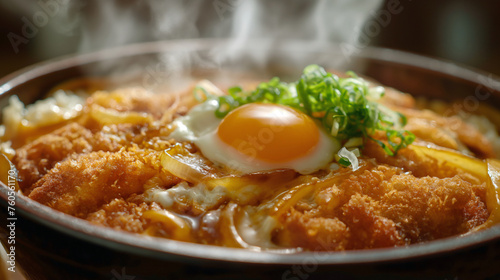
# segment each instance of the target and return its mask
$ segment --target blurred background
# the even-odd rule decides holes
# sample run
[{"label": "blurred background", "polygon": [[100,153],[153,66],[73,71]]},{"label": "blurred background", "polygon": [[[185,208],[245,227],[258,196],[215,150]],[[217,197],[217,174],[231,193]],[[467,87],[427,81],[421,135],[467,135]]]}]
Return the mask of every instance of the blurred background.
[{"label": "blurred background", "polygon": [[498,28],[500,24],[500,1],[471,1],[461,0],[447,1],[385,0],[289,1],[285,2],[275,1],[216,0],[200,1],[177,1],[133,0],[111,1],[49,0],[0,0],[0,76],[4,76],[27,65],[67,54],[89,52],[94,50],[137,42],[191,38],[231,37],[244,42],[251,42],[251,38],[270,38],[274,40],[295,39],[323,42],[342,42],[346,44],[346,51],[356,52],[367,46],[377,46],[397,49],[452,61],[500,75],[500,38]]}]

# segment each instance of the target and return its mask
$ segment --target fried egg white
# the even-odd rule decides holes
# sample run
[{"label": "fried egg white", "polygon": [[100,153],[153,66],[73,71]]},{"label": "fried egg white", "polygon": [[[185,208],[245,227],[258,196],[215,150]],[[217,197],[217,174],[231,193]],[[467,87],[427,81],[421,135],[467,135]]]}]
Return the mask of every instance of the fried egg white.
[{"label": "fried egg white", "polygon": [[333,161],[335,153],[339,150],[340,144],[337,140],[331,137],[311,118],[305,114],[287,106],[274,104],[252,103],[244,105],[233,110],[222,119],[216,117],[214,113],[218,106],[217,100],[209,100],[195,107],[185,116],[176,119],[172,124],[176,127],[170,136],[178,141],[191,141],[199,148],[203,155],[216,164],[224,166],[245,173],[288,168],[293,169],[302,174],[309,174],[327,167]]}]

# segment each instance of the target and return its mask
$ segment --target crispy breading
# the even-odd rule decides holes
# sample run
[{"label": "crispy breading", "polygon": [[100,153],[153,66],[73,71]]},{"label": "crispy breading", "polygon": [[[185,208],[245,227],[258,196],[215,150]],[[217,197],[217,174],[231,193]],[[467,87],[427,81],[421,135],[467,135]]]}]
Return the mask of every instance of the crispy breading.
[{"label": "crispy breading", "polygon": [[285,225],[285,228],[278,233],[274,241],[280,245],[284,246],[305,248],[310,250],[323,251],[331,250],[338,251],[348,249],[348,241],[350,234],[349,228],[341,221],[337,218],[328,218],[319,216],[313,211],[302,213],[292,208],[281,222]]},{"label": "crispy breading", "polygon": [[138,204],[129,201],[122,198],[115,198],[110,202],[101,206],[99,210],[89,214],[85,219],[94,224],[135,233],[142,233],[146,227],[146,221],[141,218],[142,213],[151,209],[150,205],[143,202]]},{"label": "crispy breading", "polygon": [[388,181],[382,183],[386,195],[380,198],[381,214],[395,222],[400,229],[407,243],[421,242],[464,233],[485,222],[489,215],[484,203],[476,192],[484,194],[486,190],[484,184],[474,186],[458,177],[440,179],[430,177],[416,178],[408,173],[394,176]]},{"label": "crispy breading", "polygon": [[151,151],[130,151],[123,150],[114,153],[99,151],[72,157],[58,164],[39,180],[35,184],[33,190],[28,197],[62,212],[79,217],[83,217],[87,214],[96,210],[102,205],[116,198],[125,198],[131,194],[144,192],[143,188],[147,181],[155,176],[159,176],[159,152]]},{"label": "crispy breading", "polygon": [[283,246],[301,247],[310,250],[331,250],[362,249],[388,247],[416,243],[464,233],[485,222],[489,214],[481,197],[485,191],[485,184],[473,186],[468,182],[458,177],[440,179],[433,177],[417,178],[410,174],[403,173],[395,167],[373,166],[358,175],[354,174],[340,184],[319,190],[314,197],[316,207],[304,211],[297,206],[279,218],[285,227],[276,234],[276,241]]},{"label": "crispy breading", "polygon": [[38,180],[59,162],[71,154],[87,153],[93,150],[92,140],[94,136],[91,131],[76,123],[72,123],[49,134],[44,135],[32,142],[16,150],[16,154],[13,161],[19,171],[20,187],[27,196],[30,193],[33,185]]},{"label": "crispy breading", "polygon": [[89,129],[78,123],[71,123],[49,134],[43,136],[30,143],[27,144],[17,150],[13,162],[19,170],[20,186],[25,195],[29,195],[33,188],[35,182],[37,181],[59,162],[64,160],[73,155],[80,154],[85,154],[96,151],[104,151],[115,152],[125,147],[129,147],[133,145],[148,146],[153,146],[158,150],[164,149],[169,142],[160,140],[162,134],[169,134],[164,128],[156,127],[151,127],[147,124],[143,125],[135,125],[125,124],[111,125],[104,127],[97,131]]},{"label": "crispy breading", "polygon": [[[88,115],[89,107],[85,107],[82,114],[75,122],[71,122],[56,130],[41,136],[17,149],[13,161],[19,171],[20,187],[25,194],[29,195],[33,188],[33,184],[49,171],[56,163],[66,159],[73,154],[84,154],[96,151],[117,151],[123,147],[128,147],[134,144],[144,145],[155,144],[154,138],[168,135],[170,131],[164,125],[153,127],[149,124],[113,124],[103,127],[96,124]],[[87,101],[88,106],[95,104],[121,112],[132,111],[148,113],[157,118],[161,118],[165,112],[179,107],[179,100],[191,102],[192,96],[186,93],[177,95],[171,94],[155,94],[135,88],[137,89],[120,90],[110,93],[102,91],[94,93]]]},{"label": "crispy breading", "polygon": [[[142,202],[141,195],[132,195],[127,199],[120,198],[112,200],[111,202],[100,207],[98,211],[89,214],[85,219],[96,225],[108,227],[118,230],[129,232],[179,240],[184,241],[197,242],[190,228],[186,227],[179,229],[176,223],[172,223],[168,216],[163,215],[164,211],[156,202],[148,203]],[[175,216],[176,219],[187,226],[187,221],[180,216]]]}]

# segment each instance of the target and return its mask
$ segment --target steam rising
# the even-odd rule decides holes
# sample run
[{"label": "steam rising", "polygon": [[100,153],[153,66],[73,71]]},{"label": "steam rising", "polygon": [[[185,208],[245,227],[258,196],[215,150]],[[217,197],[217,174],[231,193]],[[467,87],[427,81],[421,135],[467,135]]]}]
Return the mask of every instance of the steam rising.
[{"label": "steam rising", "polygon": [[81,2],[73,0],[73,4],[79,6],[85,16],[79,51],[86,52],[135,42],[193,38],[234,38],[235,45],[252,44],[251,39],[266,39],[272,42],[283,40],[308,40],[312,42],[341,42],[354,43],[364,22],[380,5],[381,1],[363,0],[354,1],[344,0],[329,1],[325,0],[309,1],[244,1],[240,0],[184,1],[180,0],[168,1],[143,0],[139,1],[102,1],[82,7]]},{"label": "steam rising", "polygon": [[[149,66],[149,71],[166,77],[192,66],[209,65],[216,67],[222,65],[224,61],[243,56],[249,57],[252,62],[263,65],[268,62],[270,55],[268,50],[297,41],[301,42],[299,50],[304,52],[324,48],[326,43],[340,43],[355,44],[364,22],[375,13],[382,1],[362,0],[356,1],[342,0],[330,1],[326,0],[308,1],[247,1],[237,0],[185,1],[181,0],[169,1],[144,0],[138,1],[95,1],[83,6],[79,1],[71,0],[70,4],[78,6],[83,15],[78,52],[84,53],[139,42],[181,39],[210,38],[222,38],[229,39],[229,43],[213,49],[208,58],[201,58],[188,51],[166,54],[159,60],[162,65]],[[290,56],[291,60],[299,60],[301,56],[298,52],[296,56]],[[248,52],[248,47],[260,49]],[[143,80],[153,81],[150,77]],[[317,63],[315,60],[307,63]]]}]

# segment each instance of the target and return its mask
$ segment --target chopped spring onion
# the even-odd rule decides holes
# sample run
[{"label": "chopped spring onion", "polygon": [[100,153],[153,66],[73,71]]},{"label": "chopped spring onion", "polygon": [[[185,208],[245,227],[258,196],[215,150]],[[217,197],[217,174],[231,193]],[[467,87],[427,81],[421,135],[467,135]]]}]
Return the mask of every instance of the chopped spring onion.
[{"label": "chopped spring onion", "polygon": [[359,137],[352,137],[354,138],[350,138],[344,145],[344,147],[349,148],[362,146],[363,144],[363,138]]},{"label": "chopped spring onion", "polygon": [[[208,97],[218,101],[219,106],[215,113],[217,117],[222,118],[233,109],[246,104],[256,102],[281,104],[295,108],[305,113],[322,123],[326,130],[330,132],[333,137],[345,142],[347,148],[362,146],[364,138],[372,139],[382,147],[387,154],[393,156],[402,148],[406,147],[414,141],[415,137],[411,132],[401,129],[406,123],[406,118],[401,114],[384,107],[375,101],[384,95],[383,87],[369,87],[369,83],[352,72],[348,72],[349,77],[343,78],[328,72],[323,68],[317,65],[309,65],[304,70],[302,75],[298,81],[289,83],[284,82],[275,77],[258,85],[254,91],[245,91],[240,87],[233,87],[228,90],[228,96],[213,95]],[[371,136],[378,131],[385,132],[386,137],[385,141],[375,139]],[[208,93],[209,89],[203,92]]]}]

